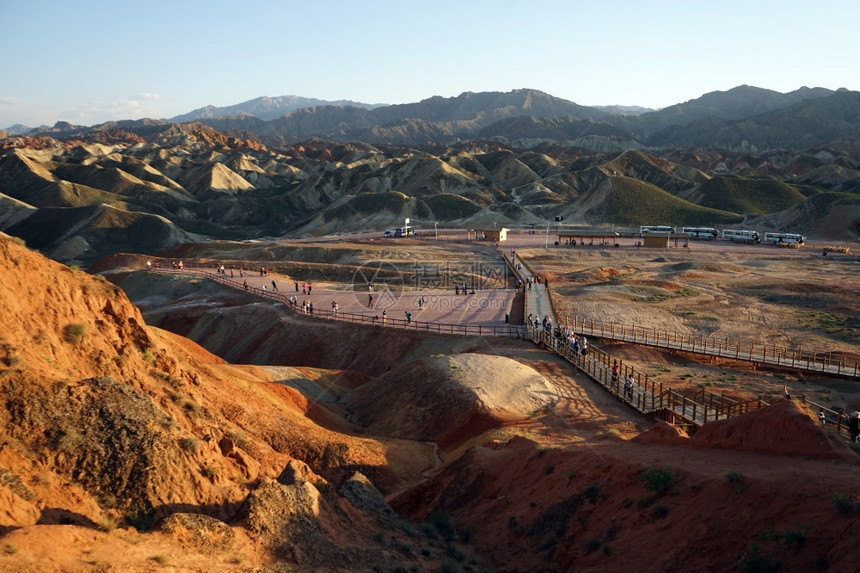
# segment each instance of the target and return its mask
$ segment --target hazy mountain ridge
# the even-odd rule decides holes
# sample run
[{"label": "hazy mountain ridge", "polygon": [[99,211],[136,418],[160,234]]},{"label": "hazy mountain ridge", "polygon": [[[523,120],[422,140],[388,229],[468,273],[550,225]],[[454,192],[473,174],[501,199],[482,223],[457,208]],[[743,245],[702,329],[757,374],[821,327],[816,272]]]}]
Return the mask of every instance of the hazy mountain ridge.
[{"label": "hazy mountain ridge", "polygon": [[330,101],[293,95],[272,97],[263,96],[230,106],[218,107],[210,105],[202,107],[187,113],[172,117],[169,121],[178,123],[238,116],[250,115],[265,121],[272,120],[292,111],[303,108],[326,106],[355,107],[370,109],[382,106],[387,104],[369,104],[345,100]]},{"label": "hazy mountain ridge", "polygon": [[[268,146],[288,146],[314,137],[337,142],[362,141],[390,145],[412,145],[435,141],[452,144],[469,139],[487,137],[519,147],[530,147],[550,141],[600,152],[644,149],[712,146],[741,151],[775,148],[802,149],[840,137],[860,137],[860,118],[854,113],[860,94],[842,89],[802,88],[786,94],[750,86],[740,86],[727,91],[716,91],[654,112],[611,114],[594,107],[582,106],[537,90],[521,89],[508,92],[468,92],[449,98],[435,96],[416,103],[378,106],[363,104],[334,105],[335,101],[311,106],[320,101],[296,96],[257,99],[224,108],[202,108],[173,119],[198,117],[200,122],[234,137],[256,140]],[[92,132],[120,129],[145,137],[176,122],[145,119],[133,121],[116,121],[88,127],[59,122],[52,128],[30,131],[29,136],[45,135],[60,138],[81,138]],[[577,122],[590,122],[587,130]],[[534,121],[510,121],[526,117]]]},{"label": "hazy mountain ridge", "polygon": [[[454,143],[458,140],[487,137],[522,147],[553,141],[600,151],[662,147],[717,146],[737,150],[780,147],[800,149],[841,136],[860,137],[860,121],[844,114],[845,101],[860,97],[856,92],[818,88],[802,88],[786,94],[749,86],[740,86],[724,92],[713,92],[696,99],[660,110],[636,114],[612,115],[596,108],[583,106],[534,90],[525,89],[508,92],[465,93],[453,98],[432,97],[417,103],[385,106],[370,110],[353,107],[321,106],[296,110],[263,125],[252,118],[231,118],[229,128],[256,135],[267,145],[291,144],[313,136],[335,141],[362,140],[395,145],[404,145],[435,141]],[[526,124],[510,120],[529,116],[554,128],[536,136],[520,129]],[[806,101],[820,102],[808,116],[798,117],[789,109]],[[557,128],[563,123],[569,128],[581,121],[591,122],[588,133]],[[219,130],[228,127],[224,119],[203,121]],[[813,124],[840,126],[836,130],[815,129]],[[827,99],[838,94],[843,94],[835,100]]]}]

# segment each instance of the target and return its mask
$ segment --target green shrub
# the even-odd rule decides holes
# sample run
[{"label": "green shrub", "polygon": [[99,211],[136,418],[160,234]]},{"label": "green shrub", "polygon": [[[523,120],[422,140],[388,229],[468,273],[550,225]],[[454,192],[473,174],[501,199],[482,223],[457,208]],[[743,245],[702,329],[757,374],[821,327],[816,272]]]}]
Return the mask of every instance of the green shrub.
[{"label": "green shrub", "polygon": [[195,437],[186,437],[180,439],[179,442],[180,447],[184,450],[192,452],[197,452],[200,448],[200,440]]},{"label": "green shrub", "polygon": [[833,494],[832,498],[836,511],[841,514],[847,514],[860,509],[860,496],[856,495],[852,496],[841,492],[837,492]]},{"label": "green shrub", "polygon": [[647,489],[655,492],[660,495],[664,495],[671,489],[675,482],[676,476],[673,468],[669,467],[659,468],[655,466],[649,466],[637,478],[644,481]]},{"label": "green shrub", "polygon": [[99,520],[98,525],[101,530],[106,532],[110,532],[114,530],[118,527],[119,523],[117,519],[109,515],[103,515]]},{"label": "green shrub", "polygon": [[245,448],[246,442],[246,435],[244,431],[240,430],[235,430],[228,432],[227,437],[237,446],[241,448]]},{"label": "green shrub", "polygon": [[601,490],[599,484],[589,484],[585,489],[583,494],[585,498],[589,500],[590,503],[595,504]]},{"label": "green shrub", "polygon": [[73,323],[68,325],[64,329],[63,338],[67,343],[78,344],[82,339],[86,329],[86,323]]},{"label": "green shrub", "polygon": [[152,366],[155,366],[156,358],[151,349],[147,348],[146,350],[142,352],[142,356],[145,362],[146,362]]},{"label": "green shrub", "polygon": [[547,452],[552,450],[553,449],[549,446],[541,445],[536,447],[536,452],[537,456],[541,456],[545,454]]}]

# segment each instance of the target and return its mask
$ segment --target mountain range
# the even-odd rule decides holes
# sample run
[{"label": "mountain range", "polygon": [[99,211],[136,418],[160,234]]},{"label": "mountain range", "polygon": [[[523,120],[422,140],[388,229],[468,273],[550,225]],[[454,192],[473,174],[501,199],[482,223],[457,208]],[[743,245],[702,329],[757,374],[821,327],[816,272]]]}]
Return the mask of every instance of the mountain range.
[{"label": "mountain range", "polygon": [[[860,92],[805,87],[786,93],[743,85],[727,91],[718,91],[656,111],[626,110],[613,107],[600,108],[583,106],[536,90],[522,89],[509,92],[466,92],[454,98],[432,97],[416,103],[392,105],[366,104],[345,101],[329,102],[296,96],[264,97],[222,108],[209,106],[166,120],[111,121],[95,126],[76,126],[61,121],[53,127],[31,130],[27,135],[77,139],[89,133],[120,128],[144,136],[158,126],[197,121],[230,135],[272,146],[290,145],[313,137],[338,142],[363,141],[374,144],[411,145],[432,141],[450,144],[469,139],[486,138],[517,147],[529,147],[549,141],[596,151],[704,147],[716,147],[739,151],[756,151],[775,148],[802,149],[843,137],[860,137]],[[22,135],[23,126],[15,126],[10,135]]]},{"label": "mountain range", "polygon": [[[419,227],[498,225],[541,228],[559,216],[571,224],[639,227],[640,223],[715,226],[741,225],[764,230],[789,230],[825,240],[856,240],[860,234],[860,92],[804,88],[787,94],[743,86],[657,111],[619,116],[530,90],[501,93],[466,93],[454,98],[431,98],[415,104],[367,108],[329,105],[297,109],[269,121],[248,115],[183,122],[147,119],[111,122],[91,127],[59,123],[52,128],[0,140],[0,230],[25,239],[27,244],[62,262],[88,263],[106,254],[123,251],[151,253],[178,243],[205,240],[314,235],[386,229],[409,217]],[[217,113],[204,107],[203,116]]]}]

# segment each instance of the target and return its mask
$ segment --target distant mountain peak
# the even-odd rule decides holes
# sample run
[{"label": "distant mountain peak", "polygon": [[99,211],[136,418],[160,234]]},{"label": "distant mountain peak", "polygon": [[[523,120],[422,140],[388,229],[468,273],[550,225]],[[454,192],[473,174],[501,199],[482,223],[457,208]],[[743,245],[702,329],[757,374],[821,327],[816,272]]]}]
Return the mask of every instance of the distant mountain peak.
[{"label": "distant mountain peak", "polygon": [[220,107],[208,105],[185,114],[173,117],[170,121],[183,122],[226,117],[253,116],[266,121],[275,119],[298,109],[333,105],[338,106],[350,106],[368,109],[378,108],[380,104],[368,104],[346,100],[329,101],[292,95],[274,96],[261,96],[232,106]]}]

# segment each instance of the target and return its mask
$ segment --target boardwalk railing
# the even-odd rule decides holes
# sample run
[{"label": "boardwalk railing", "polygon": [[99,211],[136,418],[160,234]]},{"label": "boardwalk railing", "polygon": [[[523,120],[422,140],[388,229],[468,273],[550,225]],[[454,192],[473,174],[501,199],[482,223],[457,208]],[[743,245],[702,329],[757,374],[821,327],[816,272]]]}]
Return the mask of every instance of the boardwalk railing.
[{"label": "boardwalk railing", "polygon": [[[689,396],[670,388],[625,364],[619,361],[619,374],[614,378],[612,374],[613,357],[600,349],[590,346],[587,355],[573,352],[565,339],[553,335],[540,328],[526,326],[526,338],[546,347],[567,360],[610,392],[644,414],[677,423],[679,419],[684,423],[700,426],[710,421],[730,418],[769,405],[761,399],[740,401],[701,389]],[[625,395],[624,384],[629,375],[633,380],[632,394]]]},{"label": "boardwalk railing", "polygon": [[[526,327],[526,338],[544,346],[566,359],[577,368],[603,386],[609,392],[644,414],[677,424],[679,421],[699,427],[710,421],[732,418],[750,411],[770,405],[760,398],[741,401],[701,389],[691,394],[683,394],[650,378],[620,361],[618,377],[613,378],[611,370],[614,360],[608,353],[589,345],[588,355],[574,354],[565,340],[551,335],[543,330]],[[841,435],[848,435],[848,413],[833,410],[801,396],[797,399],[815,414],[824,413],[825,424]],[[624,382],[629,374],[633,379],[633,394],[625,397]]]},{"label": "boardwalk railing", "polygon": [[481,325],[440,323],[382,317],[381,313],[366,314],[335,311],[331,309],[322,309],[314,308],[312,312],[305,311],[299,304],[293,305],[290,300],[290,295],[275,291],[252,288],[244,289],[241,276],[232,278],[207,269],[212,267],[203,267],[196,264],[184,264],[184,269],[180,270],[162,266],[150,270],[171,274],[189,274],[206,278],[253,295],[281,302],[298,313],[313,318],[319,318],[349,323],[398,328],[426,333],[471,336],[483,336],[524,338],[525,334],[524,327],[510,324],[500,325]]},{"label": "boardwalk railing", "polygon": [[523,292],[523,317],[527,317],[529,314],[529,307],[528,296],[526,296],[526,278],[520,267],[518,269],[516,254],[506,255],[503,249],[499,248],[498,250],[509,269],[520,283],[520,288]]},{"label": "boardwalk railing", "polygon": [[665,331],[633,325],[626,325],[613,322],[605,322],[582,316],[575,316],[570,318],[567,324],[576,332],[603,339],[622,341],[726,358],[843,376],[856,377],[860,374],[860,362],[856,358],[848,357],[832,352],[818,352],[799,349],[795,350],[761,343],[743,343],[730,341],[726,338],[719,338]]},{"label": "boardwalk railing", "polygon": [[849,414],[842,411],[838,411],[831,409],[816,402],[812,401],[801,395],[798,400],[813,413],[819,416],[819,421],[823,413],[823,425],[835,426],[837,433],[841,434],[843,433],[848,434],[848,426]]}]

